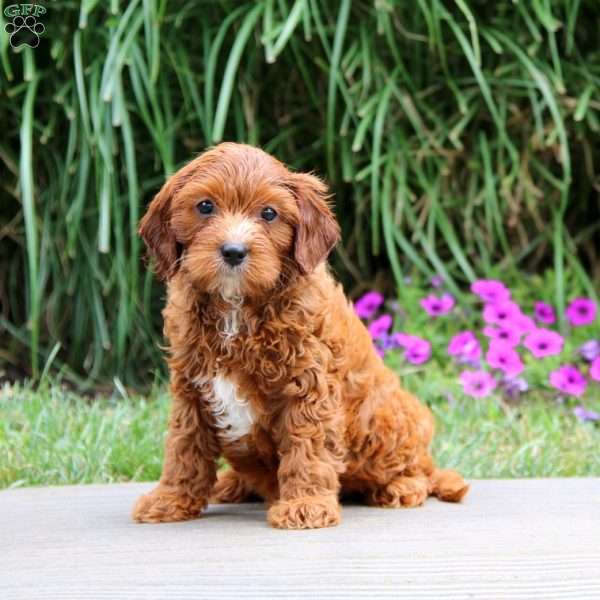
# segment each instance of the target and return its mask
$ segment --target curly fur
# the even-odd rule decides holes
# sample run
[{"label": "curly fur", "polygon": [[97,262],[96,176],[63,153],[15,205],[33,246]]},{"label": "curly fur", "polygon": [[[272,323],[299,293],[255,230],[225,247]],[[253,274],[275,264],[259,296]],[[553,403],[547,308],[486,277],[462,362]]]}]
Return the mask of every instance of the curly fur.
[{"label": "curly fur", "polygon": [[[241,502],[256,494],[269,503],[268,522],[278,528],[310,528],[336,525],[340,520],[339,494],[344,491],[362,494],[369,504],[385,507],[411,507],[421,505],[430,494],[448,501],[460,501],[469,488],[458,473],[436,469],[428,449],[434,429],[430,411],[401,387],[396,375],[378,358],[367,331],[326,266],[326,257],[339,238],[339,229],[328,203],[326,185],[313,175],[291,173],[281,163],[258,149],[238,144],[221,144],[198,157],[169,179],[150,206],[139,227],[160,276],[167,280],[168,298],[163,314],[169,346],[172,404],[164,468],[158,488],[138,501],[132,515],[139,522],[175,521],[197,517],[208,501]],[[243,266],[231,268],[220,260],[218,248],[232,234],[249,246],[249,256]],[[205,219],[195,208],[202,197],[214,200],[216,213]],[[260,218],[260,210],[266,206],[277,209],[278,218],[270,224]],[[223,454],[232,467],[217,477],[216,461]]]}]

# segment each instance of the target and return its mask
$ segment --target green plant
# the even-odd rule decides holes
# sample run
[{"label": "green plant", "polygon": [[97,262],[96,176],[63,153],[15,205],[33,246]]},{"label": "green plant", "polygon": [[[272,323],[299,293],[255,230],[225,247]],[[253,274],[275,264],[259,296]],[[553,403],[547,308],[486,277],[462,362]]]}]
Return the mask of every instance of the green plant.
[{"label": "green plant", "polygon": [[[35,389],[30,385],[4,386],[0,393],[0,488],[36,485],[56,485],[156,480],[160,477],[170,396],[157,386],[147,398],[129,397],[124,391],[111,397],[86,398],[65,389],[53,378]],[[600,438],[600,429],[592,424],[578,422],[570,412],[538,395],[519,406],[506,406],[498,398],[472,399],[461,395],[452,376],[436,369],[425,378],[406,372],[405,382],[410,390],[429,401],[436,420],[433,453],[438,464],[457,469],[467,477],[507,477],[600,476],[600,456],[597,449]],[[458,391],[451,403],[444,398],[449,389]],[[596,397],[593,406],[599,408],[600,398]]]},{"label": "green plant", "polygon": [[52,2],[43,18],[47,29],[38,48],[12,50],[0,22],[0,113],[4,127],[0,156],[7,176],[3,177],[0,240],[2,359],[37,376],[45,364],[94,381],[114,374],[138,384],[155,364],[161,290],[141,265],[136,225],[144,206],[166,176],[207,145],[226,139],[259,144],[298,169],[315,169],[332,184],[345,237],[335,262],[349,285],[363,286],[364,279],[391,271],[399,294],[404,275],[413,270],[441,274],[456,294],[459,282],[519,269],[533,271],[551,266],[555,273],[554,300],[561,314],[568,295],[566,272],[593,298],[599,278],[597,176],[600,96],[600,55],[596,33],[600,5],[579,0],[545,0],[489,3],[478,0],[359,1],[279,0],[202,2],[153,0],[103,3],[89,0]]}]

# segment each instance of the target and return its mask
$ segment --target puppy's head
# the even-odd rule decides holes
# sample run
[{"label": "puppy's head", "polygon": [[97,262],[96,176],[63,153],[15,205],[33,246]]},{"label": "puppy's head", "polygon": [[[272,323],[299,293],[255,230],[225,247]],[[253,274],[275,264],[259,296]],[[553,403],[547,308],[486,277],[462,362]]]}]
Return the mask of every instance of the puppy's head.
[{"label": "puppy's head", "polygon": [[139,231],[155,261],[155,268],[160,278],[169,279],[178,272],[189,278],[196,288],[227,297],[248,297],[263,294],[288,280],[291,271],[307,275],[324,261],[339,239],[339,227],[327,202],[327,189],[324,183],[313,175],[290,172],[283,164],[257,148],[239,144],[223,143],[205,152],[172,176],[154,198],[141,222]]}]

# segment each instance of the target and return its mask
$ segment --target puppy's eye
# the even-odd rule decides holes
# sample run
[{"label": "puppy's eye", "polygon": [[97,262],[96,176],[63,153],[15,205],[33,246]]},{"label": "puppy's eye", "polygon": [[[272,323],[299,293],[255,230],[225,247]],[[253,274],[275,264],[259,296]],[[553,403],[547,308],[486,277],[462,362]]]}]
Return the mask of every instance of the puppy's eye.
[{"label": "puppy's eye", "polygon": [[277,216],[277,213],[273,208],[269,207],[265,207],[261,212],[261,217],[267,221],[270,222],[274,220]]},{"label": "puppy's eye", "polygon": [[201,201],[197,205],[197,209],[201,215],[211,215],[214,211],[214,203],[210,200],[206,199]]}]

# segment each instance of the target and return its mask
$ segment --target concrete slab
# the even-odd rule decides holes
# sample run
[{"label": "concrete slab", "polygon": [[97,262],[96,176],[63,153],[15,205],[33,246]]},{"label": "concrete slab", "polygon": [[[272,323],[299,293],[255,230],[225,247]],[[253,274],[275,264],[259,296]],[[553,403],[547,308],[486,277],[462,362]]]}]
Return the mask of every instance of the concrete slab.
[{"label": "concrete slab", "polygon": [[533,480],[475,481],[465,502],[459,506],[431,500],[421,509],[394,510],[345,505],[341,527],[310,531],[280,531],[267,527],[264,506],[255,504],[212,506],[200,520],[176,524],[142,525],[132,523],[128,515],[135,498],[153,484],[96,485],[8,490],[0,492],[0,599],[9,600],[123,599],[290,598],[382,598],[433,599],[445,598],[536,599],[600,599],[600,479],[551,479]]}]

